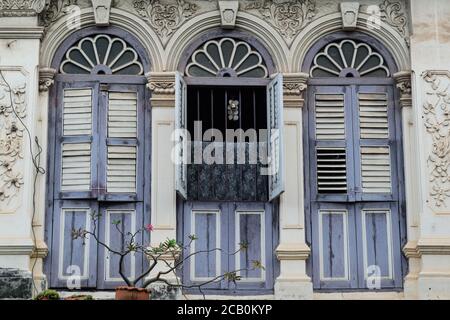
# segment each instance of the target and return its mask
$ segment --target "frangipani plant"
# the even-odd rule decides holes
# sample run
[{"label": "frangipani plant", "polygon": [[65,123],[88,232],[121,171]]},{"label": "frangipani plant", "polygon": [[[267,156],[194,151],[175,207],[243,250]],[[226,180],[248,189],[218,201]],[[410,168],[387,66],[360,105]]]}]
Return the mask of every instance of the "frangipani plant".
[{"label": "frangipani plant", "polygon": [[[94,212],[91,215],[93,223],[93,231],[82,229],[72,230],[72,238],[85,240],[89,236],[110,253],[119,257],[118,266],[119,274],[128,287],[135,288],[145,289],[154,283],[163,283],[173,287],[183,288],[187,289],[196,288],[204,295],[201,288],[212,283],[216,283],[224,280],[235,284],[241,279],[239,272],[249,271],[257,269],[265,269],[260,261],[252,261],[252,268],[245,268],[230,271],[198,284],[186,286],[179,282],[177,274],[186,262],[197,255],[219,251],[224,252],[221,248],[216,248],[208,250],[190,251],[192,244],[199,239],[194,234],[188,237],[189,241],[186,245],[180,244],[174,239],[168,239],[156,246],[145,246],[137,241],[138,236],[143,233],[149,233],[153,232],[153,226],[150,224],[139,230],[133,233],[129,232],[123,232],[119,227],[122,222],[119,220],[111,221],[122,238],[124,245],[122,250],[113,249],[99,238],[97,234],[97,226],[101,215]],[[124,262],[127,255],[142,253],[147,257],[149,264],[146,270],[132,279],[124,274]],[[233,256],[248,249],[248,243],[239,243],[239,249],[226,255]],[[165,277],[171,274],[175,275],[176,283],[171,283]],[[159,264],[163,265],[155,275],[149,276],[152,272]],[[173,261],[173,263],[168,262],[167,260]],[[187,255],[186,252],[192,252]]]}]

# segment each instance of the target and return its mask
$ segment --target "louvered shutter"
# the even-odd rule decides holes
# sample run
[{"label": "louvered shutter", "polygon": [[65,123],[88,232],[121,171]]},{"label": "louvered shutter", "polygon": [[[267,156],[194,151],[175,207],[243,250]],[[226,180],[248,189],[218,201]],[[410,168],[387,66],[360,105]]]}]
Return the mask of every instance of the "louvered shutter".
[{"label": "louvered shutter", "polygon": [[141,132],[143,128],[140,125],[140,117],[143,117],[144,94],[141,87],[131,85],[123,86],[118,84],[109,86],[101,92],[105,107],[104,109],[107,129],[102,131],[101,138],[106,158],[101,167],[101,176],[100,181],[105,184],[103,188],[105,200],[136,201],[140,201],[142,197],[142,193],[139,186],[143,184],[143,157],[144,149],[143,138]]},{"label": "louvered shutter", "polygon": [[283,134],[284,121],[283,118],[283,77],[281,74],[277,74],[270,83],[267,88],[268,118],[267,116],[268,124],[268,146],[269,170],[268,174],[269,194],[269,200],[271,201],[278,197],[284,190],[284,157]]},{"label": "louvered shutter", "polygon": [[58,110],[58,120],[56,129],[59,137],[56,149],[59,160],[57,163],[56,169],[59,178],[56,184],[61,199],[88,199],[96,197],[96,170],[97,164],[96,149],[98,139],[96,133],[97,109],[98,98],[97,91],[97,85],[93,83],[66,84],[59,85],[58,92],[57,102],[60,107]]},{"label": "louvered shutter", "polygon": [[313,89],[311,94],[312,106],[309,118],[312,125],[310,134],[312,139],[310,146],[313,168],[312,172],[315,178],[314,192],[316,198],[332,200],[347,201],[349,196],[351,196],[352,174],[351,161],[349,161],[348,137],[352,133],[347,128],[348,101],[350,101],[350,95],[345,88],[331,86],[329,87],[317,87]]},{"label": "louvered shutter", "polygon": [[187,89],[186,84],[181,73],[177,72],[175,75],[175,126],[176,130],[175,135],[175,150],[174,148],[176,164],[175,184],[177,193],[184,199],[187,199],[187,159],[189,151],[188,148],[189,141],[187,141],[186,120],[187,96]]},{"label": "louvered shutter", "polygon": [[356,199],[363,201],[368,200],[372,201],[377,200],[393,200],[395,196],[393,192],[393,179],[397,166],[395,165],[396,153],[395,129],[392,88],[385,86],[361,86],[355,88],[354,94],[355,96],[354,102],[359,106],[355,108],[354,117],[354,129],[355,169]]}]

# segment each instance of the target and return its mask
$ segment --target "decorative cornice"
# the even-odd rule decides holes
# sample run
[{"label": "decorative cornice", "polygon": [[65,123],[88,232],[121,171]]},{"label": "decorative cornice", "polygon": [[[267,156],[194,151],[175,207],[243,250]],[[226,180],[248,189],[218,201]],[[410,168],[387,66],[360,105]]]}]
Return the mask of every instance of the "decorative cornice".
[{"label": "decorative cornice", "polygon": [[393,75],[394,78],[396,83],[396,87],[399,89],[401,94],[400,99],[400,103],[401,107],[412,107],[412,101],[411,80],[411,71],[402,71]]},{"label": "decorative cornice", "polygon": [[278,260],[306,260],[309,258],[311,251],[309,247],[305,244],[300,243],[296,244],[285,244],[281,243],[277,248],[276,251],[276,255]]},{"label": "decorative cornice", "polygon": [[56,70],[52,68],[43,67],[39,69],[39,90],[42,92],[47,92],[49,89],[54,83],[54,78],[57,71]]},{"label": "decorative cornice", "polygon": [[50,0],[0,0],[0,16],[5,17],[21,17],[36,16],[43,11],[48,4]]},{"label": "decorative cornice", "polygon": [[304,106],[304,94],[307,88],[307,82],[309,75],[305,73],[285,73],[283,75],[284,107],[291,108],[300,108]]},{"label": "decorative cornice", "polygon": [[175,72],[150,72],[146,74],[148,82],[147,86],[152,93],[151,97],[152,107],[174,107],[175,95]]},{"label": "decorative cornice", "polygon": [[3,39],[40,39],[42,38],[44,33],[44,29],[41,27],[30,27],[10,26],[1,26],[0,29],[0,38]]}]

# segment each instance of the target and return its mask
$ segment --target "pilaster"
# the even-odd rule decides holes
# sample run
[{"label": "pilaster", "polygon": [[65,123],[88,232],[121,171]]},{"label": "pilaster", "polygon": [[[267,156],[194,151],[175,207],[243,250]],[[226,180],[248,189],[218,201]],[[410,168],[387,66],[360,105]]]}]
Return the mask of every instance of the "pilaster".
[{"label": "pilaster", "polygon": [[303,183],[304,179],[303,156],[303,134],[302,115],[304,103],[304,96],[307,86],[308,75],[303,73],[289,73],[283,75],[284,97],[284,130],[285,166],[289,171],[285,179],[285,191],[280,198],[280,242],[275,254],[280,262],[280,274],[275,283],[275,299],[312,299],[312,283],[306,272],[306,261],[310,254],[310,249],[306,243],[305,237],[304,194]]}]

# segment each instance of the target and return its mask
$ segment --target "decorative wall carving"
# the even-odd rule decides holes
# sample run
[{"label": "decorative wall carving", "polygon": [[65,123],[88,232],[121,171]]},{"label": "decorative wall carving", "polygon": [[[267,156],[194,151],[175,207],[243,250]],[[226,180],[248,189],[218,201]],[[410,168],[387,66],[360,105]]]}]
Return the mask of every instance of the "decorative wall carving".
[{"label": "decorative wall carving", "polygon": [[424,81],[428,84],[426,91],[426,95],[423,107],[423,114],[424,124],[429,135],[432,141],[432,146],[431,153],[427,160],[428,163],[430,187],[430,200],[433,206],[440,208],[448,206],[448,199],[450,196],[450,72],[429,71],[423,74]]},{"label": "decorative wall carving", "polygon": [[164,4],[159,0],[134,0],[133,4],[136,11],[140,16],[146,20],[149,24],[161,38],[163,43],[165,44],[171,36],[186,20],[195,15],[198,9],[198,5],[185,0],[178,0],[174,3]]},{"label": "decorative wall carving", "polygon": [[407,15],[403,4],[399,1],[384,0],[380,5],[381,17],[384,21],[393,27],[397,29],[400,34],[404,37],[406,37]]},{"label": "decorative wall carving", "polygon": [[77,5],[78,0],[51,0],[46,10],[41,16],[41,20],[44,27],[48,27],[60,18],[66,15],[70,12],[70,7]]},{"label": "decorative wall carving", "polygon": [[258,10],[265,20],[272,24],[288,42],[292,40],[312,19],[316,13],[315,11],[316,7],[315,0],[289,0],[283,1],[261,0],[252,0],[243,8],[246,10],[250,10],[254,9]]},{"label": "decorative wall carving", "polygon": [[360,4],[357,2],[344,2],[340,4],[341,11],[343,24],[343,30],[352,30],[356,29],[359,10]]},{"label": "decorative wall carving", "polygon": [[0,0],[0,16],[35,16],[43,11],[47,4],[48,4],[49,0]]},{"label": "decorative wall carving", "polygon": [[232,1],[229,0],[225,1],[218,1],[219,5],[219,9],[221,16],[221,24],[222,28],[229,29],[234,29],[237,16],[237,15],[239,8],[239,1]]},{"label": "decorative wall carving", "polygon": [[[22,123],[26,117],[27,102],[26,101],[26,82],[23,80],[12,82],[0,76],[0,213],[7,213],[14,212],[14,206],[17,206],[18,202],[14,200],[19,198],[20,191],[24,183],[23,170],[20,163],[23,158],[24,128]],[[7,71],[2,71],[3,76]]]}]

